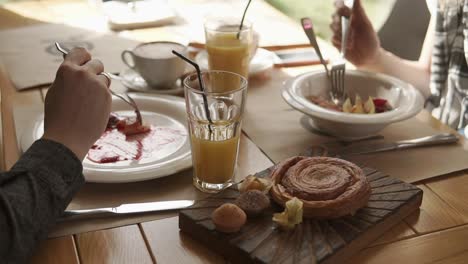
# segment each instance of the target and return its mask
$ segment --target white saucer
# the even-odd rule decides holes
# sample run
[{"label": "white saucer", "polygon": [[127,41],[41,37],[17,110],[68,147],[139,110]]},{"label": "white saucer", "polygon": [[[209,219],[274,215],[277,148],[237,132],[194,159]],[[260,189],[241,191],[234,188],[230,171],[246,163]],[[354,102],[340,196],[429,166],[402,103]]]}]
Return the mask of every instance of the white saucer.
[{"label": "white saucer", "polygon": [[[143,119],[146,124],[153,125],[160,127],[165,127],[182,131],[185,138],[178,147],[173,149],[164,156],[156,158],[149,158],[136,161],[123,161],[112,163],[95,163],[86,158],[83,160],[83,173],[87,182],[110,183],[119,183],[140,181],[158,178],[168,176],[189,168],[192,166],[190,142],[188,134],[187,119],[184,99],[179,97],[164,95],[157,96],[139,93],[134,93],[129,95],[135,100],[142,112]],[[20,146],[23,151],[29,148],[33,142],[41,137],[43,133],[44,115],[40,112],[36,112],[30,117],[30,121],[21,135],[20,140]],[[132,109],[124,102],[114,97],[112,103],[112,111],[124,115],[131,113]]]},{"label": "white saucer", "polygon": [[[262,48],[258,48],[256,54],[252,59],[250,63],[249,72],[249,76],[252,76],[267,70],[273,67],[276,62],[280,61],[276,54],[267,50]],[[195,60],[199,65],[202,69],[206,70],[209,68],[208,63],[208,55],[206,50],[202,50],[196,55]]]},{"label": "white saucer", "polygon": [[169,89],[158,89],[150,87],[147,83],[141,76],[138,72],[130,68],[126,68],[118,75],[122,78],[121,83],[126,87],[131,90],[139,92],[158,94],[177,95],[183,94],[184,90],[181,84],[180,80],[177,80],[173,87]]}]

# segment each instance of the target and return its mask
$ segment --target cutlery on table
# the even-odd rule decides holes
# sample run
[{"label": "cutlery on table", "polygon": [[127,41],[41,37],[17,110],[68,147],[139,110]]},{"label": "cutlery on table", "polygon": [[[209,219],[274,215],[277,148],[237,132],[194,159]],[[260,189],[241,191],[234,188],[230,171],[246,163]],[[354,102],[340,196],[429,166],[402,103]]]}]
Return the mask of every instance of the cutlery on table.
[{"label": "cutlery on table", "polygon": [[92,209],[74,210],[66,210],[62,216],[59,220],[60,221],[75,219],[80,218],[97,218],[105,216],[120,215],[126,215],[144,213],[162,211],[166,211],[186,208],[192,206],[195,201],[193,200],[173,200],[171,201],[150,202],[142,203],[137,203],[123,204],[119,206],[115,207],[101,208]]},{"label": "cutlery on table", "polygon": [[310,44],[312,45],[320,59],[321,63],[324,67],[328,78],[329,78],[329,71],[327,66],[327,62],[325,61],[319,48],[315,33],[313,29],[313,25],[311,19],[307,17],[301,19],[301,24],[304,31],[309,40]]},{"label": "cutlery on table", "polygon": [[458,141],[458,137],[456,135],[448,133],[442,133],[444,134],[439,134],[425,137],[407,140],[403,140],[394,142],[384,142],[368,144],[360,146],[353,146],[347,147],[338,151],[339,156],[347,156],[366,154],[396,150],[407,149],[412,148],[429,146],[447,144],[454,143]]},{"label": "cutlery on table", "polygon": [[[126,98],[122,95],[116,93],[109,88],[109,90],[111,94],[119,98],[123,101],[129,105],[134,109],[137,116],[137,121],[141,124],[143,124],[141,114],[139,109],[136,103],[130,96],[126,95]],[[110,79],[119,80],[123,79],[122,78],[118,76],[111,73],[105,72],[100,73]],[[68,51],[61,46],[58,42],[55,42],[55,45],[58,51],[60,51],[64,56],[68,54]]]}]

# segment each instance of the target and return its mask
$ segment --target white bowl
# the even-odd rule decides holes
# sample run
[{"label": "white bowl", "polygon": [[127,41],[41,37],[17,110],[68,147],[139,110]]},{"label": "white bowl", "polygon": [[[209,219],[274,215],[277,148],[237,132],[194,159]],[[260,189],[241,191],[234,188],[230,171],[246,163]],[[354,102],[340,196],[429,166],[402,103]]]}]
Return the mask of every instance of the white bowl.
[{"label": "white bowl", "polygon": [[347,91],[352,99],[358,93],[364,101],[370,96],[377,98],[382,98],[387,100],[393,109],[387,112],[374,114],[356,114],[340,112],[331,110],[318,106],[307,99],[308,96],[321,96],[329,99],[330,84],[324,71],[311,72],[303,74],[286,81],[282,90],[282,97],[289,105],[298,110],[311,117],[313,126],[319,130],[340,138],[347,139],[352,139],[363,138],[377,134],[381,130],[389,124],[407,119],[419,113],[423,108],[424,100],[420,92],[411,85],[398,79],[386,75],[356,70],[346,70],[345,82]]}]

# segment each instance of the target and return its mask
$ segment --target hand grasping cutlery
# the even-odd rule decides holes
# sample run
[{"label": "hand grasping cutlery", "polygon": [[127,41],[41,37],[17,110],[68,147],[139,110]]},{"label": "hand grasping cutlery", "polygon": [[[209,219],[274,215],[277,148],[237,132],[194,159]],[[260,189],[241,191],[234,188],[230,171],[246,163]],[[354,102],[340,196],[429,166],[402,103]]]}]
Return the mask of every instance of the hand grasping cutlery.
[{"label": "hand grasping cutlery", "polygon": [[[135,112],[137,117],[136,119],[139,124],[143,124],[142,117],[139,109],[136,103],[130,96],[126,95],[127,99],[122,95],[116,93],[109,88],[109,90],[111,94],[119,98],[129,105],[133,108]],[[118,76],[111,73],[106,72],[102,72],[101,75],[105,76],[108,80],[110,86],[111,79],[117,80],[121,80],[121,77]],[[55,42],[55,45],[58,51],[60,51],[65,57],[68,53],[68,51],[61,46],[58,42]]]},{"label": "hand grasping cutlery", "polygon": [[[121,77],[111,73],[105,72],[100,73],[108,78],[116,80],[120,80],[122,79]],[[55,42],[55,45],[58,51],[60,51],[65,57],[68,53],[68,51],[64,48],[57,42]]]}]

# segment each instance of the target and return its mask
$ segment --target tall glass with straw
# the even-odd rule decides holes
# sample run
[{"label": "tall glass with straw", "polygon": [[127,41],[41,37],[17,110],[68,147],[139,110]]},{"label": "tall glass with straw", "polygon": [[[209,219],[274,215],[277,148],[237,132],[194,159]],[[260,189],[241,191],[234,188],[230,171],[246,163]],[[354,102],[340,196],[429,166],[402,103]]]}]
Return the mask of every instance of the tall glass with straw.
[{"label": "tall glass with straw", "polygon": [[[198,74],[193,74],[184,79],[185,94],[191,144],[193,166],[194,170],[193,181],[194,185],[201,191],[211,193],[220,191],[229,186],[233,181],[235,175],[238,153],[239,142],[241,133],[241,123],[245,105],[246,97],[247,80],[243,77],[235,73],[220,71],[201,72],[202,83],[204,84],[204,92],[199,88]],[[218,92],[220,83],[218,79],[231,80],[235,86],[223,87],[226,92]],[[206,112],[204,100],[204,96],[206,97],[208,113]]]},{"label": "tall glass with straw", "polygon": [[204,26],[205,31],[206,47],[208,55],[209,70],[219,70],[233,72],[247,78],[248,76],[250,60],[253,56],[257,45],[254,41],[252,23],[246,20],[245,17],[250,1],[249,1],[243,14],[242,19],[235,17],[219,17],[213,16],[206,18]]},{"label": "tall glass with straw", "polygon": [[201,72],[197,64],[177,52],[172,52],[194,66],[197,72],[186,77],[184,81],[185,94],[194,172],[193,177],[193,183],[200,191],[211,193],[219,192],[232,184],[235,177],[241,128],[241,124],[245,106],[247,93],[247,79],[237,73],[222,71],[213,71]]}]

